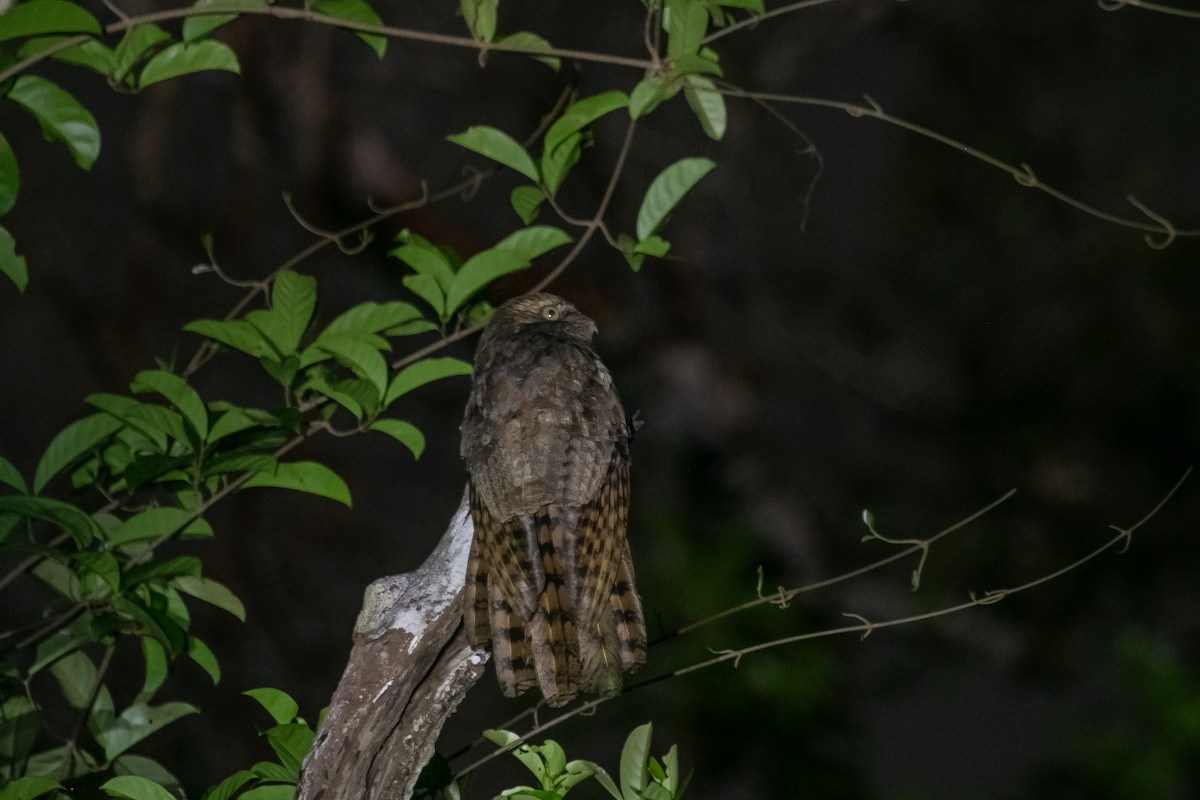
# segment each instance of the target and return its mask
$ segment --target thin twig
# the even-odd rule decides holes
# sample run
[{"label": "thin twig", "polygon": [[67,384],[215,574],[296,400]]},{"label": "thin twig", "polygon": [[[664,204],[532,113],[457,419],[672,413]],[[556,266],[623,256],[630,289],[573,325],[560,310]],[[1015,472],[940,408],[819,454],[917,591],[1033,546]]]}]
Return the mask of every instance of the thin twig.
[{"label": "thin twig", "polygon": [[[829,587],[864,575],[897,561],[918,553],[945,537],[967,526],[990,512],[1014,496],[1017,490],[1011,488],[1008,492],[976,511],[917,544],[854,570],[840,575],[794,588],[785,592],[781,599],[789,601],[798,595]],[[682,627],[676,631],[663,637],[664,640],[686,634],[724,618],[764,604],[777,602],[781,597],[779,593],[775,593],[765,598],[757,598]]]},{"label": "thin twig", "polygon": [[543,290],[556,280],[577,257],[598,229],[602,226],[604,216],[615,192],[615,188],[622,175],[627,157],[631,149],[637,125],[636,120],[630,119],[627,129],[607,186],[595,213],[574,247],[546,276],[533,287],[529,292],[538,292]]},{"label": "thin twig", "polygon": [[105,650],[100,663],[96,668],[96,672],[94,680],[73,730],[65,745],[59,771],[60,780],[65,780],[71,776],[71,763],[78,746],[78,739],[89,716],[99,692],[103,685],[103,680],[109,668],[115,649],[115,645],[109,645]]},{"label": "thin twig", "polygon": [[1189,237],[1200,236],[1200,228],[1179,229],[1140,203],[1134,203],[1153,223],[1105,212],[1041,181],[1027,163],[1015,166],[953,138],[885,112],[880,105],[868,95],[863,95],[866,105],[815,97],[764,92],[748,91],[723,81],[716,81],[714,91],[732,97],[840,110],[855,118],[870,117],[947,146],[1010,175],[1023,187],[1037,189],[1065,204],[1090,216],[1115,225],[1166,237],[1162,240],[1147,241],[1151,246],[1160,249],[1177,237]]},{"label": "thin twig", "polygon": [[[744,648],[719,651],[715,657],[626,686],[621,695],[641,690],[654,684],[727,661],[733,661],[735,666],[748,654],[797,642],[857,632],[863,638],[876,629],[894,627],[958,613],[977,606],[988,605],[1056,579],[1119,545],[1128,545],[1133,533],[1156,516],[1194,471],[1190,466],[1175,484],[1149,512],[1128,528],[1112,527],[1119,533],[1086,555],[1059,569],[1022,584],[1005,589],[984,592],[982,596],[972,595],[969,601],[929,612],[877,622],[872,622],[860,614],[848,613],[844,615],[859,620],[858,624],[800,634]],[[538,724],[508,747],[495,750],[456,773],[456,780],[475,770],[480,766],[550,728],[578,714],[592,712],[601,704],[615,698],[595,698],[544,723]],[[844,581],[921,549],[915,547],[904,552],[838,577],[801,589],[805,590]],[[1011,491],[992,503],[924,542],[928,544],[964,526],[1012,496]],[[681,629],[690,630],[742,609],[738,607]],[[503,726],[507,726],[532,712],[528,709]],[[774,595],[752,605],[774,600]],[[453,756],[465,755],[473,746]]]}]

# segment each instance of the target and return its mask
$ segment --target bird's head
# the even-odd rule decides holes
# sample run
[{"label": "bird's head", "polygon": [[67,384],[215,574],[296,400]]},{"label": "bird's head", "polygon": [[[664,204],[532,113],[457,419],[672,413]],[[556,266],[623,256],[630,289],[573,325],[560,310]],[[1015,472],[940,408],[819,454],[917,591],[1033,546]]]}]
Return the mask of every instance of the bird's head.
[{"label": "bird's head", "polygon": [[597,331],[595,323],[563,298],[547,293],[532,293],[513,298],[498,307],[485,332],[514,333],[525,328],[577,341],[588,346]]}]

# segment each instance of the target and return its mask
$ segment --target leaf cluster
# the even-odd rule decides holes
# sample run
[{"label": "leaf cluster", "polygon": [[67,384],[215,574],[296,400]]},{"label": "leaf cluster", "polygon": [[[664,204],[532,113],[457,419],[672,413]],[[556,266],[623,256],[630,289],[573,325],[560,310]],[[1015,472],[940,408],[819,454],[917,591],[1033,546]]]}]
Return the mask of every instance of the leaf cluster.
[{"label": "leaf cluster", "polygon": [[[287,268],[251,285],[247,300],[259,298],[259,308],[186,323],[182,330],[201,337],[201,350],[185,368],[166,362],[136,374],[126,392],[100,392],[84,398],[91,411],[52,438],[29,477],[0,455],[0,555],[17,565],[0,578],[0,593],[30,580],[49,596],[38,619],[0,633],[0,798],[14,800],[95,790],[117,797],[160,799],[183,791],[167,767],[135,752],[144,739],[198,709],[160,696],[173,670],[190,660],[216,683],[222,678],[218,658],[190,626],[197,600],[244,619],[244,605],[230,589],[206,575],[196,547],[217,534],[205,517],[214,505],[239,490],[261,487],[285,488],[352,504],[348,485],[324,464],[284,457],[313,434],[378,431],[394,438],[419,459],[426,444],[421,430],[389,412],[411,392],[430,382],[471,372],[469,363],[432,353],[485,323],[492,307],[480,296],[496,281],[567,245],[574,245],[550,276],[558,274],[597,229],[638,270],[647,256],[664,257],[671,247],[661,234],[681,200],[716,166],[709,159],[684,157],[663,169],[647,186],[631,233],[611,235],[604,217],[608,195],[588,221],[572,218],[559,204],[560,191],[591,144],[593,124],[622,112],[630,125],[682,91],[705,132],[716,140],[725,135],[725,104],[709,76],[719,76],[718,56],[704,41],[711,28],[730,23],[727,9],[763,10],[750,0],[669,0],[647,8],[666,45],[651,52],[651,67],[629,95],[616,88],[570,102],[525,144],[497,128],[479,124],[448,139],[527,179],[508,198],[521,224],[490,247],[466,257],[405,228],[390,247],[411,298],[363,301],[322,322],[315,278]],[[84,5],[68,0],[25,0],[0,15],[0,99],[20,108],[84,170],[101,154],[101,128],[84,103],[31,68],[50,59],[99,75],[111,90],[131,93],[202,70],[241,71],[235,52],[213,36],[240,16],[286,9],[270,0],[199,0],[182,12],[129,16],[106,4],[116,18],[104,23]],[[621,800],[677,798],[680,788],[674,748],[660,762],[648,756],[649,726],[643,726],[627,742],[620,788],[595,764],[567,761],[555,743],[518,751],[543,784],[525,796],[556,797],[591,775]],[[286,696],[269,689],[250,693],[276,720],[266,735],[279,759],[233,775],[209,793],[209,799],[288,797],[313,733]],[[204,396],[192,381],[195,371],[224,354],[255,360],[278,399],[272,408]],[[498,33],[497,0],[461,0],[460,13],[482,56],[492,48],[521,52],[557,70],[561,60],[551,43],[533,32]],[[347,27],[381,58],[388,42],[380,17],[364,0],[314,0],[288,10],[314,22]],[[14,208],[21,187],[17,153],[0,133],[0,216]],[[131,698],[112,688],[110,669],[118,650],[140,653],[141,686]],[[12,235],[0,226],[0,271],[22,292],[28,284],[28,268]],[[431,332],[442,339],[399,355],[396,343]],[[537,219],[548,211],[585,232],[578,237]],[[66,712],[72,726],[65,735],[50,726]],[[226,279],[215,259],[197,271]],[[607,194],[620,178],[623,153]]]},{"label": "leaf cluster", "polygon": [[[547,740],[541,745],[521,744],[521,737],[507,730],[486,730],[484,737],[503,748],[512,748],[512,755],[528,768],[537,779],[539,786],[518,786],[502,791],[495,799],[512,798],[516,800],[562,800],[573,787],[591,777],[615,800],[680,800],[691,775],[682,775],[679,765],[677,748],[674,744],[661,759],[650,756],[652,724],[648,722],[635,728],[627,738],[622,750],[617,781],[600,764],[585,760],[568,760],[561,746],[553,740]],[[459,796],[458,786],[449,783],[442,791],[450,798]]]}]

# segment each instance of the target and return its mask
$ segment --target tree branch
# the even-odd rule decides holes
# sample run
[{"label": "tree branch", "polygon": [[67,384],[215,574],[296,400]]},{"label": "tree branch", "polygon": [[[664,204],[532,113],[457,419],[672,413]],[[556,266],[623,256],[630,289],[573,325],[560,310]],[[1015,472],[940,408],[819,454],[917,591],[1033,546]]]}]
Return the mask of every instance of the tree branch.
[{"label": "tree branch", "polygon": [[465,494],[440,543],[415,572],[378,579],[367,588],[348,663],[305,763],[296,796],[297,800],[377,800],[411,797],[421,770],[432,754],[443,724],[484,671],[488,653],[469,647],[461,622],[461,597],[473,528]]}]

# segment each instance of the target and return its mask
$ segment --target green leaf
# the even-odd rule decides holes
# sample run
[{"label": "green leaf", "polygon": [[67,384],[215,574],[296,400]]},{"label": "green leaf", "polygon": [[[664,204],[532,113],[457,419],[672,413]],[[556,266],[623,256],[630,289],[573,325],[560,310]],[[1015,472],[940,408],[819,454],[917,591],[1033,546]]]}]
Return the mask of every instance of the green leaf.
[{"label": "green leaf", "polygon": [[623,800],[622,796],[616,784],[608,773],[603,769],[597,765],[593,764],[594,770],[593,775],[598,783],[605,789],[614,800]]},{"label": "green leaf", "polygon": [[410,303],[395,301],[380,303],[373,301],[367,301],[351,308],[337,317],[327,325],[318,338],[337,333],[360,334],[380,332],[411,321],[421,319],[421,312]]},{"label": "green leaf", "polygon": [[478,153],[509,167],[536,182],[539,178],[538,170],[532,159],[520,143],[499,129],[489,126],[473,126],[465,132],[448,136],[447,140]]},{"label": "green leaf", "polygon": [[287,693],[280,690],[268,687],[264,687],[244,691],[243,694],[255,700],[267,711],[277,724],[288,724],[295,720],[299,711],[299,706]]},{"label": "green leaf", "polygon": [[506,747],[520,740],[520,736],[513,732],[501,729],[486,729],[482,732],[482,736],[502,748]]},{"label": "green leaf", "polygon": [[415,459],[419,459],[425,449],[425,438],[423,434],[416,426],[404,421],[392,419],[378,419],[371,424],[370,429],[382,432],[392,437],[410,449]]},{"label": "green leaf", "polygon": [[471,374],[473,368],[469,363],[453,357],[443,357],[441,358],[427,358],[406,367],[393,377],[384,400],[385,407],[401,396],[427,383],[448,377]]},{"label": "green leaf", "polygon": [[168,657],[165,648],[155,639],[148,637],[142,637],[141,641],[145,676],[142,689],[138,697],[138,701],[143,703],[151,699],[167,678],[168,672]]},{"label": "green leaf", "polygon": [[314,346],[331,354],[351,367],[357,375],[369,381],[376,389],[380,398],[386,393],[388,378],[388,370],[386,361],[379,351],[358,336],[347,334],[331,334],[323,333]]},{"label": "green leaf", "polygon": [[123,585],[127,588],[148,582],[160,580],[170,580],[182,576],[199,576],[201,569],[201,562],[197,558],[189,556],[178,556],[159,562],[138,565],[127,569],[122,579]]},{"label": "green leaf", "polygon": [[256,777],[254,773],[248,770],[239,770],[206,791],[202,796],[201,800],[229,800],[237,794],[238,790]]},{"label": "green leaf", "polygon": [[726,108],[723,96],[715,90],[713,82],[707,77],[696,75],[689,75],[685,80],[686,85],[684,91],[686,100],[700,122],[705,134],[716,141],[722,139],[726,131],[727,119]]},{"label": "green leaf", "polygon": [[127,775],[112,778],[100,786],[101,790],[114,797],[127,798],[131,800],[176,800],[168,791],[158,784],[140,776]]},{"label": "green leaf", "polygon": [[700,49],[709,21],[709,14],[703,3],[692,0],[666,0],[665,26],[668,36],[667,54],[671,59],[694,54]]},{"label": "green leaf", "polygon": [[640,792],[646,787],[647,781],[646,767],[652,733],[652,724],[648,722],[635,728],[628,737],[623,748],[620,760],[620,787],[626,800],[639,800]]},{"label": "green leaf", "polygon": [[164,538],[177,532],[191,536],[212,536],[212,528],[208,523],[200,519],[194,519],[192,513],[181,508],[165,507],[145,510],[121,523],[108,536],[109,543],[114,547],[134,542]]},{"label": "green leaf", "polygon": [[28,272],[25,259],[16,253],[16,242],[10,233],[4,228],[0,226],[0,272],[10,279],[19,291],[23,293],[28,283]]},{"label": "green leaf", "polygon": [[292,782],[260,785],[245,792],[240,796],[239,800],[294,800],[296,792],[296,786]]},{"label": "green leaf", "polygon": [[695,185],[702,178],[716,166],[714,162],[706,158],[691,157],[682,159],[667,167],[652,182],[644,198],[637,217],[636,229],[638,240],[644,240],[656,232],[679,202]]},{"label": "green leaf", "polygon": [[445,294],[454,281],[455,271],[445,253],[419,237],[411,237],[405,244],[390,251],[390,255],[402,261],[414,269],[419,274],[407,276],[403,279],[404,285],[427,302],[441,318],[445,315]]},{"label": "green leaf", "polygon": [[54,664],[83,645],[91,642],[90,632],[85,619],[65,630],[59,631],[38,645],[34,662],[28,669],[27,675],[31,677],[50,665]]},{"label": "green leaf", "polygon": [[216,581],[194,575],[181,575],[170,580],[171,586],[179,591],[201,600],[230,613],[243,622],[245,621],[245,611],[244,606],[234,593],[222,584]]},{"label": "green leaf", "polygon": [[745,9],[755,14],[764,14],[764,5],[762,0],[717,0],[720,6]]},{"label": "green leaf", "polygon": [[174,795],[183,796],[179,780],[157,761],[143,756],[125,753],[113,762],[112,766],[114,774],[118,776],[130,775],[142,777],[161,785]]},{"label": "green leaf", "polygon": [[240,74],[240,68],[235,54],[226,44],[213,40],[202,40],[194,42],[181,42],[170,45],[152,57],[143,69],[139,78],[139,86],[143,88],[165,80],[204,70],[225,70]]},{"label": "green leaf", "polygon": [[568,244],[572,241],[571,237],[559,228],[544,225],[527,227],[516,231],[505,238],[495,245],[494,249],[513,251],[529,261],[555,248]]},{"label": "green leaf", "polygon": [[516,251],[492,248],[480,252],[470,258],[460,269],[447,295],[446,302],[446,314],[452,314],[478,291],[500,277],[528,267],[530,262]]},{"label": "green leaf", "polygon": [[460,0],[460,8],[468,28],[474,38],[481,41],[491,42],[495,36],[498,0]]},{"label": "green leaf", "polygon": [[187,652],[190,658],[207,673],[215,686],[219,683],[221,676],[219,662],[210,648],[201,639],[189,634],[187,645]]},{"label": "green leaf", "polygon": [[547,55],[538,55],[537,51],[548,51],[552,49],[550,42],[535,33],[524,31],[520,31],[504,37],[496,43],[525,48],[533,59],[547,65],[556,72],[560,69],[561,63],[559,57]]},{"label": "green leaf", "polygon": [[652,235],[638,242],[635,246],[633,252],[660,258],[664,256],[669,252],[670,246],[669,242],[656,235]]},{"label": "green leaf", "polygon": [[130,387],[133,392],[138,393],[152,391],[159,393],[175,406],[195,431],[200,442],[206,441],[208,433],[208,415],[203,401],[195,390],[181,377],[164,371],[149,370],[141,372],[136,376]]},{"label": "green leaf", "polygon": [[28,111],[37,119],[46,138],[64,141],[79,167],[89,170],[100,151],[100,132],[94,117],[67,92],[50,81],[34,75],[24,74],[16,79],[7,96]]},{"label": "green leaf", "polygon": [[[382,21],[373,9],[364,0],[317,0],[312,5],[313,10],[333,18],[374,25],[381,25]],[[382,59],[386,52],[387,40],[385,36],[360,32],[354,33],[375,52],[378,58]]]},{"label": "green leaf", "polygon": [[680,86],[677,81],[668,79],[662,75],[654,74],[640,81],[630,94],[629,111],[631,119],[638,119],[652,112],[659,104],[672,97],[679,91]]},{"label": "green leaf", "polygon": [[[8,213],[15,204],[18,192],[20,178],[18,165],[14,154],[6,138],[0,135],[0,215]],[[0,21],[4,20],[6,15],[2,15]]]},{"label": "green leaf", "polygon": [[273,472],[259,472],[250,477],[243,487],[271,487],[291,489],[329,498],[348,506],[352,505],[349,489],[341,478],[328,468],[314,461],[280,463]]},{"label": "green leaf", "polygon": [[64,0],[29,0],[8,8],[0,17],[0,41],[7,41],[15,38],[54,33],[83,33],[97,35],[102,33],[101,27],[93,15],[75,3]]},{"label": "green leaf", "polygon": [[510,196],[510,203],[517,214],[526,225],[530,225],[536,218],[545,199],[545,195],[538,187],[530,185],[523,185],[514,189]]},{"label": "green leaf", "polygon": [[3,483],[17,490],[22,493],[28,493],[28,489],[24,480],[19,471],[12,463],[0,456],[0,483]]},{"label": "green leaf", "polygon": [[[23,777],[13,780],[0,789],[0,800],[31,800],[63,787],[55,780],[47,776],[37,775]],[[11,758],[8,763],[18,763],[24,759]],[[0,723],[0,731],[3,731],[6,720]]]},{"label": "green leaf", "polygon": [[291,355],[298,349],[300,341],[310,322],[316,305],[316,279],[288,270],[277,273],[273,283],[271,315],[274,323],[268,329],[263,331],[272,341],[283,356]]},{"label": "green leaf", "polygon": [[189,444],[182,416],[176,412],[161,405],[141,402],[125,396],[101,393],[86,396],[85,401],[126,422],[129,426],[145,436],[161,453],[165,453],[169,443],[167,436],[185,445]]},{"label": "green leaf", "polygon": [[[337,388],[319,376],[311,376],[301,387],[301,391],[313,391],[333,401],[349,412],[360,422],[364,415],[363,405],[354,393],[342,390],[345,382],[340,382]],[[375,392],[375,400],[377,405],[380,394],[369,384],[365,384]]]},{"label": "green leaf", "polygon": [[716,54],[711,51],[712,57],[705,55],[702,49],[701,54],[682,56],[672,60],[671,64],[675,75],[688,76],[696,74],[711,74],[719,76],[723,75],[723,71],[716,60]]},{"label": "green leaf", "polygon": [[580,159],[583,147],[583,133],[576,132],[566,139],[562,144],[552,151],[544,150],[541,159],[542,182],[547,192],[551,195],[555,194],[569,171]]},{"label": "green leaf", "polygon": [[[115,63],[115,55],[113,50],[93,38],[72,46],[58,49],[49,57],[59,61],[85,67],[106,76],[113,72]],[[42,36],[30,39],[23,43],[16,54],[19,59],[35,56],[51,48],[56,48],[69,39],[75,40],[79,37],[58,35],[54,36]]]},{"label": "green leaf", "polygon": [[[295,778],[290,771],[280,764],[273,762],[260,761],[254,764],[251,769],[256,776],[260,781],[270,781],[288,784],[289,789],[295,782]],[[242,795],[243,800],[247,795]]]},{"label": "green leaf", "polygon": [[[569,140],[573,134],[577,133],[597,119],[617,109],[628,107],[629,97],[622,92],[613,90],[579,100],[566,110],[561,117],[551,125],[544,137],[544,153],[550,154]],[[536,180],[536,175],[529,176]]]},{"label": "green leaf", "polygon": [[81,710],[97,704],[100,700],[99,693],[93,696],[92,687],[97,685],[98,673],[91,659],[83,652],[75,651],[64,656],[51,665],[51,671],[61,690],[65,701],[70,708]]},{"label": "green leaf", "polygon": [[274,357],[275,351],[264,335],[251,324],[244,320],[227,321],[209,320],[197,320],[184,325],[183,330],[196,333],[257,358]]},{"label": "green leaf", "polygon": [[302,761],[311,748],[315,732],[307,725],[302,723],[289,723],[278,725],[266,731],[266,735],[281,764],[292,773],[293,780],[298,779]]},{"label": "green leaf", "polygon": [[118,590],[120,585],[120,565],[110,552],[85,552],[74,555],[71,560],[77,565],[82,595],[90,599],[102,599],[110,596]]},{"label": "green leaf", "polygon": [[140,61],[158,47],[172,41],[171,35],[157,25],[151,24],[140,24],[126,31],[114,51],[114,64],[111,78],[118,83],[133,84],[129,74]]},{"label": "green leaf", "polygon": [[[192,16],[184,20],[182,28],[182,37],[185,42],[192,42],[205,36],[217,28],[237,18],[236,14],[220,14],[218,15]],[[241,9],[256,9],[265,8],[268,4],[267,0],[197,0],[193,5],[193,9],[203,9],[215,6],[224,9],[228,8]]]},{"label": "green leaf", "polygon": [[208,440],[210,444],[218,441],[223,438],[257,426],[265,423],[261,420],[253,417],[241,408],[234,407],[223,411],[213,424],[209,431]]},{"label": "green leaf", "polygon": [[102,532],[96,522],[86,513],[74,505],[43,497],[20,495],[0,496],[0,513],[12,513],[23,517],[41,519],[58,527],[70,535],[78,547],[83,548],[95,538],[102,536]]}]

